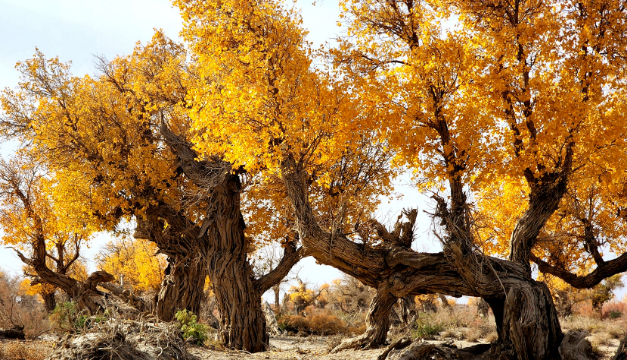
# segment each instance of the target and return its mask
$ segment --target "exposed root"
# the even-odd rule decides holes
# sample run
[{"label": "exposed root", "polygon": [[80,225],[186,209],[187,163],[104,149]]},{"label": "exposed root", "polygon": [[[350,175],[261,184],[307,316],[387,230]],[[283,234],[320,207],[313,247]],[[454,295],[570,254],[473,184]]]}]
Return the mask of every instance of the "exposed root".
[{"label": "exposed root", "polygon": [[569,331],[565,335],[559,348],[559,353],[563,360],[593,360],[597,358],[593,352],[591,343],[586,338],[590,333],[583,331]]},{"label": "exposed root", "polygon": [[83,359],[87,360],[106,359],[136,360],[151,359],[171,359],[190,360],[195,358],[187,353],[186,345],[178,329],[170,324],[112,319],[102,324],[96,324],[90,329],[80,335],[66,336],[63,340],[56,344],[52,352],[46,360],[68,360]]},{"label": "exposed root", "polygon": [[380,356],[378,360],[400,360],[423,359],[432,359],[436,360],[443,359],[449,360],[456,359],[467,360],[482,359],[485,354],[490,350],[492,344],[480,344],[470,347],[459,349],[454,345],[442,344],[432,344],[421,342],[415,342],[409,346],[403,349],[391,349],[387,350],[381,355],[388,354],[383,358]]},{"label": "exposed root", "polygon": [[621,341],[617,350],[615,354],[612,358],[611,360],[627,360],[627,334],[626,334]]},{"label": "exposed root", "polygon": [[337,353],[337,352],[349,349],[363,349],[365,350],[379,347],[379,344],[373,344],[370,334],[369,335],[367,332],[359,336],[343,340],[340,345],[339,345],[332,350],[331,353]]},{"label": "exposed root", "polygon": [[25,339],[24,326],[19,326],[15,325],[15,326],[9,329],[0,329],[0,339],[6,338],[7,339]]}]

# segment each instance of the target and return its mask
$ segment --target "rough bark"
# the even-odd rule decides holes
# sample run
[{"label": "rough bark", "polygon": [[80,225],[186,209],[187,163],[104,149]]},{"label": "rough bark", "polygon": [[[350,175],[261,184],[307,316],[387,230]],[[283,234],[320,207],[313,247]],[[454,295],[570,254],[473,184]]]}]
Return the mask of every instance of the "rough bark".
[{"label": "rough bark", "polygon": [[163,321],[172,321],[176,312],[180,310],[187,310],[199,315],[201,303],[204,298],[203,291],[207,274],[205,261],[199,258],[193,259],[174,259],[168,258],[168,264],[165,270],[165,276],[162,282],[160,290],[157,296],[156,311],[157,316]]},{"label": "rough bark", "polygon": [[480,298],[477,304],[477,313],[480,317],[487,318],[489,313],[489,309],[490,307],[486,300],[482,298]]},{"label": "rough bark", "polygon": [[266,323],[267,329],[270,334],[276,335],[280,335],[283,333],[282,332],[278,326],[277,320],[275,315],[271,307],[268,303],[269,302],[264,302],[262,306],[263,306],[263,310],[266,318]]},{"label": "rough bark", "polygon": [[366,319],[366,331],[360,336],[350,339],[345,340],[331,351],[334,353],[343,350],[353,348],[359,348],[364,349],[377,348],[385,344],[390,325],[390,313],[398,298],[391,294],[387,288],[379,288],[371,303]]},{"label": "rough bark", "polygon": [[410,295],[406,295],[405,297],[399,299],[398,304],[401,311],[400,318],[403,325],[407,326],[411,325],[410,322],[416,315],[416,309],[414,297]]},{"label": "rough bark", "polygon": [[220,314],[220,329],[224,344],[228,348],[257,352],[267,350],[269,339],[266,330],[266,321],[261,304],[261,295],[282,280],[303,255],[302,249],[297,249],[293,243],[287,244],[283,257],[278,266],[265,276],[255,279],[247,257],[250,241],[244,234],[245,224],[240,207],[241,184],[239,177],[231,172],[231,165],[214,156],[206,160],[200,160],[190,144],[181,137],[175,134],[163,123],[161,127],[161,133],[165,141],[176,156],[179,167],[188,178],[203,190],[203,200],[207,205],[206,214],[201,225],[187,224],[187,229],[193,229],[196,239],[206,238],[205,246],[199,246],[206,263],[206,270],[211,280]]},{"label": "rough bark", "polygon": [[44,302],[44,307],[47,312],[51,312],[55,309],[56,305],[55,293],[53,292],[43,292],[45,293],[40,293]]},{"label": "rough bark", "polygon": [[307,192],[307,175],[296,160],[288,156],[282,163],[282,177],[296,216],[296,226],[307,253],[312,255],[320,262],[334,267],[357,278],[365,284],[377,288],[384,283],[389,284],[390,293],[398,298],[409,294],[438,293],[454,296],[466,295],[486,298],[493,308],[499,330],[499,340],[492,349],[493,356],[504,358],[539,359],[559,358],[557,352],[562,336],[553,302],[545,285],[533,281],[524,265],[517,262],[498,259],[483,255],[474,248],[465,198],[459,178],[454,177],[451,186],[451,205],[436,197],[438,204],[436,213],[446,233],[443,239],[444,252],[440,254],[420,254],[392,243],[373,248],[353,242],[338,233],[333,237],[319,226],[311,208]]},{"label": "rough bark", "polygon": [[621,341],[617,350],[615,354],[612,358],[611,360],[627,360],[627,335],[625,335]]}]

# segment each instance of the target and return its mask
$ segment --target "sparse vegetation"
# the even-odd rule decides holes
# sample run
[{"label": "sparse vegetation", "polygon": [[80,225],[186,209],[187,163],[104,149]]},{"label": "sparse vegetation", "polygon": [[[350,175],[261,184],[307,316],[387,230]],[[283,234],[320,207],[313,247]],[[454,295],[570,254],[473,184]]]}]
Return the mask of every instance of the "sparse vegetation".
[{"label": "sparse vegetation", "polygon": [[198,345],[202,345],[208,338],[208,333],[207,326],[203,324],[199,324],[197,321],[197,316],[191,312],[186,310],[183,310],[176,312],[175,317],[179,324],[183,339],[194,342]]}]

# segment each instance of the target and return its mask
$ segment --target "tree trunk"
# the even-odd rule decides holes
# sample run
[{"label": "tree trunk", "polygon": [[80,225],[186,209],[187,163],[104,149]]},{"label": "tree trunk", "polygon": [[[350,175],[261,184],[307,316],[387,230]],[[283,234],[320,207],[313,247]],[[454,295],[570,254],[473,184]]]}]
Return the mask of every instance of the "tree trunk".
[{"label": "tree trunk", "polygon": [[407,295],[402,298],[400,298],[398,302],[400,309],[401,317],[401,321],[403,325],[407,326],[411,320],[416,314],[416,306],[414,298],[412,295]]},{"label": "tree trunk", "polygon": [[627,335],[624,335],[615,354],[614,355],[611,359],[612,360],[627,360]]},{"label": "tree trunk", "polygon": [[482,298],[481,297],[478,301],[477,306],[477,313],[480,317],[487,318],[489,314],[489,309],[490,307],[486,300]]},{"label": "tree trunk", "polygon": [[302,256],[302,248],[297,250],[293,244],[289,244],[279,265],[268,274],[258,279],[254,279],[253,272],[247,258],[251,245],[244,235],[245,224],[240,208],[240,199],[241,185],[239,177],[232,172],[232,164],[225,162],[217,156],[210,157],[206,160],[198,160],[199,156],[184,138],[173,133],[163,122],[160,130],[164,140],[177,157],[179,167],[190,180],[203,190],[202,196],[207,205],[207,212],[200,228],[187,220],[177,226],[187,233],[192,228],[194,233],[185,236],[187,243],[196,243],[193,251],[200,251],[206,260],[207,272],[213,286],[216,301],[220,314],[220,329],[225,347],[254,352],[267,350],[269,338],[266,332],[265,318],[261,305],[261,297],[263,293],[281,281]]},{"label": "tree trunk", "polygon": [[390,325],[390,313],[398,298],[390,293],[387,288],[379,288],[371,303],[366,319],[366,330],[364,334],[354,338],[345,340],[332,351],[333,353],[343,350],[353,348],[358,348],[366,349],[377,348],[385,344]]},{"label": "tree trunk", "polygon": [[209,275],[214,286],[215,297],[220,311],[220,326],[225,347],[255,352],[266,350],[269,343],[269,338],[266,332],[265,318],[261,305],[261,294],[254,281],[252,269],[247,259],[247,250],[249,243],[244,235],[245,224],[240,209],[240,184],[239,177],[231,174],[225,182],[213,188],[209,203],[211,207],[207,214],[203,227],[207,227],[207,234],[212,241],[212,247],[207,257]]},{"label": "tree trunk", "polygon": [[55,309],[56,305],[55,292],[53,291],[54,292],[49,292],[39,293],[42,298],[44,303],[44,307],[47,312],[51,312]]},{"label": "tree trunk", "polygon": [[486,299],[494,314],[497,328],[498,339],[491,350],[492,355],[496,356],[514,359],[561,359],[558,350],[563,338],[557,314],[550,292],[545,284],[531,280],[527,283],[522,283],[517,287],[511,287],[508,292],[506,298],[492,298]]},{"label": "tree trunk", "polygon": [[441,303],[442,301],[442,308],[450,311],[451,309],[452,311],[452,307],[449,303],[448,300],[445,295],[441,294],[438,294],[438,298],[439,296]]},{"label": "tree trunk", "polygon": [[281,310],[280,297],[280,284],[276,284],[278,285],[273,286],[274,297],[274,301],[275,313],[280,314]]},{"label": "tree trunk", "polygon": [[199,315],[201,303],[204,298],[203,291],[207,274],[206,267],[206,263],[200,258],[190,260],[182,259],[173,259],[169,257],[165,273],[164,279],[157,297],[156,309],[157,315],[162,321],[172,321],[176,312],[180,310],[187,310]]}]

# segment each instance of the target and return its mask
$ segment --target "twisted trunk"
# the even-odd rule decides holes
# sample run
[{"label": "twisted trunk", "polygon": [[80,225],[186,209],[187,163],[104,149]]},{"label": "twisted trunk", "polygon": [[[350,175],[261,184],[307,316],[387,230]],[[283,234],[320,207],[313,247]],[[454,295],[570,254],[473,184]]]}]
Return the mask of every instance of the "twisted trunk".
[{"label": "twisted trunk", "polygon": [[366,319],[366,331],[360,336],[350,339],[345,340],[331,351],[334,353],[345,349],[356,348],[366,349],[377,348],[385,344],[390,326],[390,314],[394,305],[399,298],[390,293],[389,289],[383,287],[378,289],[371,303]]},{"label": "twisted trunk", "polygon": [[163,123],[161,127],[161,133],[165,141],[176,156],[181,170],[189,179],[206,192],[203,196],[208,208],[201,226],[197,226],[189,221],[178,226],[188,239],[203,240],[194,250],[199,250],[205,261],[206,273],[210,278],[220,314],[220,331],[225,347],[252,352],[267,350],[269,339],[266,329],[266,320],[261,304],[261,295],[282,280],[303,255],[302,249],[296,249],[295,244],[287,244],[283,258],[277,267],[265,276],[255,280],[247,255],[252,247],[250,241],[244,234],[245,224],[240,207],[241,184],[239,177],[231,172],[231,164],[225,162],[215,156],[201,162],[189,143],[183,138],[175,134]]},{"label": "twisted trunk", "polygon": [[165,275],[159,292],[157,296],[156,309],[157,316],[163,321],[172,321],[176,312],[180,310],[187,310],[199,315],[201,303],[204,299],[203,291],[207,274],[205,262],[201,259],[176,259],[168,258],[168,264],[165,270]]},{"label": "twisted trunk", "polygon": [[307,174],[293,158],[289,157],[282,162],[282,177],[297,218],[297,227],[303,245],[318,261],[334,267],[357,278],[365,284],[378,288],[387,282],[391,294],[397,298],[412,294],[437,293],[454,296],[466,295],[485,298],[493,308],[499,332],[499,339],[491,348],[492,356],[504,359],[548,359],[559,358],[558,348],[563,338],[553,302],[546,286],[531,279],[526,265],[520,263],[488,257],[476,251],[473,244],[467,212],[466,198],[462,190],[461,179],[453,177],[451,185],[452,198],[450,206],[443,199],[435,197],[438,202],[436,213],[446,231],[444,252],[440,254],[417,253],[392,241],[375,249],[356,244],[340,234],[333,237],[319,226],[310,205],[307,192]]}]

